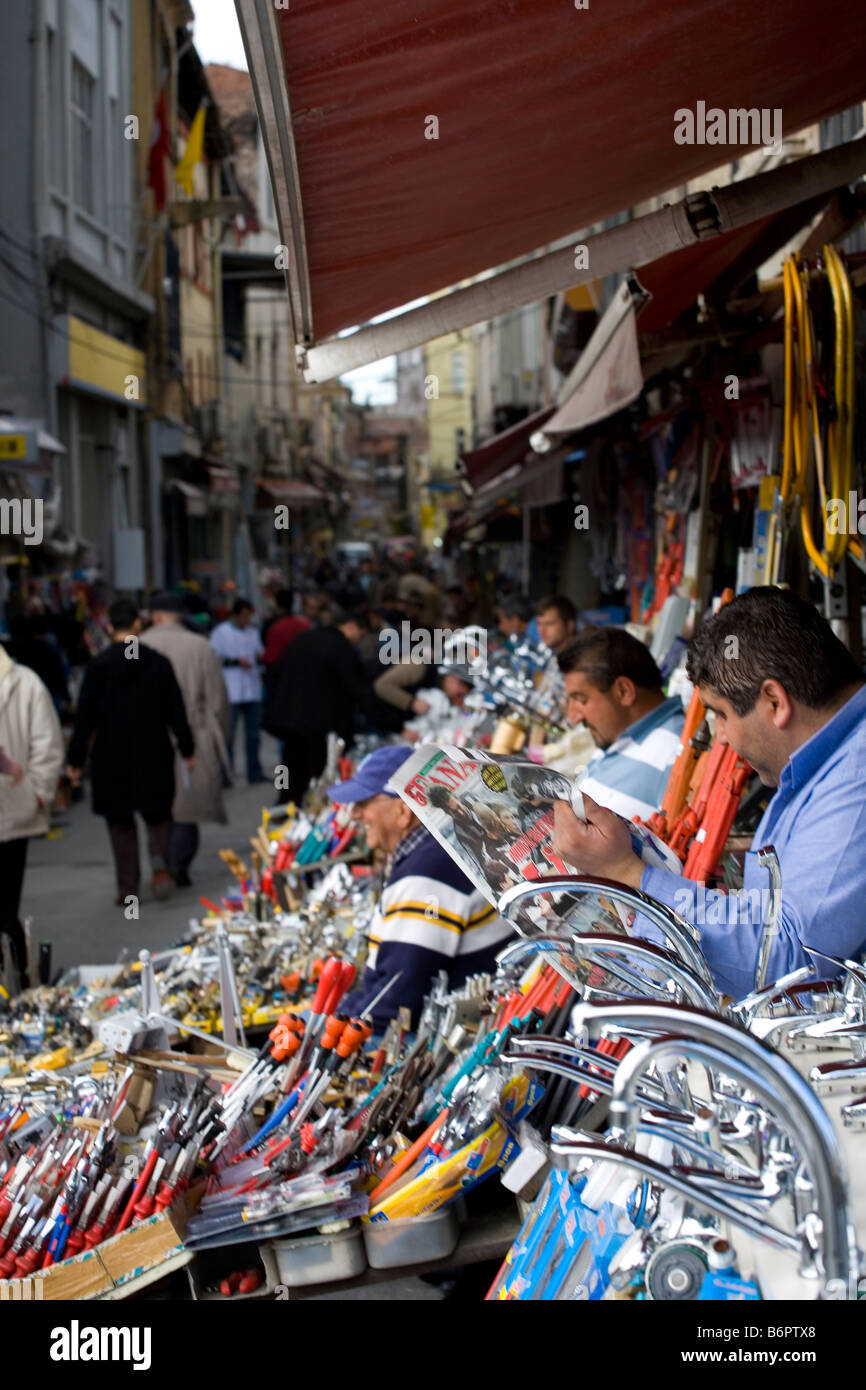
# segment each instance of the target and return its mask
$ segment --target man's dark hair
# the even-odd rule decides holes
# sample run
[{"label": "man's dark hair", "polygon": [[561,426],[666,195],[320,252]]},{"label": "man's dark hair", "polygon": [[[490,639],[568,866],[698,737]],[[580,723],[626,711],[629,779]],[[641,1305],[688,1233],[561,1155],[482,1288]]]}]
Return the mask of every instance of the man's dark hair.
[{"label": "man's dark hair", "polygon": [[434,785],[430,787],[428,794],[430,802],[436,809],[444,809],[448,804],[453,795],[452,790],[440,785]]},{"label": "man's dark hair", "polygon": [[754,588],[735,598],[700,626],[687,651],[687,674],[694,685],[705,685],[727,700],[737,715],[744,716],[754,707],[765,679],[776,679],[790,697],[812,709],[825,709],[846,686],[864,679],[857,663],[814,606],[788,591],[769,586]]},{"label": "man's dark hair", "polygon": [[293,607],[294,597],[293,591],[288,588],[283,588],[276,591],[274,598],[276,606],[290,615]]},{"label": "man's dark hair", "polygon": [[151,597],[148,605],[151,612],[181,613],[184,609],[184,603],[182,597],[167,591],[157,591]]},{"label": "man's dark hair", "polygon": [[556,594],[551,594],[537,601],[535,608],[536,615],[540,616],[545,612],[555,608],[560,618],[563,622],[576,621],[578,616],[576,607],[567,596]]},{"label": "man's dark hair", "polygon": [[328,606],[329,615],[327,621],[331,626],[341,626],[353,622],[366,632],[369,628],[369,611],[364,608],[344,608],[331,602]]},{"label": "man's dark hair", "polygon": [[237,597],[233,603],[230,612],[233,617],[247,611],[254,612],[254,606],[249,600],[242,597]]},{"label": "man's dark hair", "polygon": [[503,615],[507,618],[516,618],[522,622],[529,623],[534,615],[535,610],[531,600],[524,595],[516,594],[502,599],[497,606]]},{"label": "man's dark hair", "polygon": [[120,597],[114,600],[109,607],[108,614],[111,627],[116,631],[122,632],[129,631],[140,614],[138,606],[132,599]]},{"label": "man's dark hair", "polygon": [[661,672],[646,645],[621,627],[589,627],[572,639],[558,655],[558,665],[563,675],[580,670],[595,688],[603,692],[609,691],[617,677],[627,677],[640,689],[658,691],[662,684]]}]

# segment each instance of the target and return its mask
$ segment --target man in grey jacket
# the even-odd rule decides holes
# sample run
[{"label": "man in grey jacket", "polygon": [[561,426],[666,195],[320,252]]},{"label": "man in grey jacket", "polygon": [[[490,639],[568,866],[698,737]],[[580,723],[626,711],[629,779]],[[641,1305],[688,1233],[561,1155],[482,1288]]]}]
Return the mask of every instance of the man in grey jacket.
[{"label": "man in grey jacket", "polygon": [[170,660],[183,696],[188,720],[196,738],[196,763],[191,773],[187,773],[180,756],[176,753],[175,782],[176,787],[168,869],[178,887],[191,884],[189,869],[199,846],[199,822],[227,823],[222,793],[223,770],[228,764],[227,741],[230,714],[225,682],[219,660],[207,639],[188,630],[181,622],[182,600],[172,593],[158,593],[151,598],[150,607],[153,625],[142,634],[141,641]]},{"label": "man in grey jacket", "polygon": [[51,808],[63,759],[63,737],[51,695],[35,672],[12,661],[5,649],[0,645],[0,750],[4,756],[0,760],[0,932],[10,937],[13,960],[23,988],[28,984],[25,938],[18,916],[29,838],[48,833]]}]

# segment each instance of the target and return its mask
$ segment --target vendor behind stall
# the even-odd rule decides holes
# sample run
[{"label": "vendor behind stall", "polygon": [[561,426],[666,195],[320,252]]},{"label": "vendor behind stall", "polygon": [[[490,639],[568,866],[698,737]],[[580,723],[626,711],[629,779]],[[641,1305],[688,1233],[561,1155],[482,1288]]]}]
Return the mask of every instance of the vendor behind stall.
[{"label": "vendor behind stall", "polygon": [[680,698],[663,696],[661,674],[647,646],[621,627],[588,628],[558,652],[558,663],[565,680],[568,724],[585,726],[597,747],[578,784],[582,791],[610,810],[629,818],[648,819],[660,806],[679,747],[685,717]]},{"label": "vendor behind stall", "polygon": [[373,1013],[373,1029],[380,1033],[402,1005],[410,1009],[416,1024],[423,999],[440,969],[447,971],[452,989],[463,983],[470,975],[494,969],[495,957],[512,934],[512,927],[502,919],[396,793],[385,789],[390,779],[412,752],[407,746],[388,746],[377,749],[362,761],[353,777],[328,789],[329,797],[341,804],[353,803],[365,828],[369,847],[387,853],[385,882],[367,964],[360,987],[342,1003],[343,1010],[359,1014],[384,984],[400,970],[401,976]]},{"label": "vendor behind stall", "polygon": [[708,710],[715,712],[717,736],[755,769],[764,785],[776,788],[746,857],[743,894],[725,896],[720,890],[698,891],[698,885],[663,869],[645,867],[632,850],[627,826],[585,796],[586,824],[578,820],[566,802],[556,803],[555,849],[582,873],[596,874],[637,887],[673,908],[698,928],[701,946],[719,989],[740,999],[753,987],[762,928],[771,904],[768,872],[758,865],[756,850],[772,844],[781,863],[781,904],[769,958],[768,982],[808,963],[822,973],[836,973],[826,959],[811,957],[808,946],[836,958],[860,959],[866,947],[866,690],[859,666],[814,607],[789,591],[760,586],[737,597],[703,624],[688,648],[687,670]]}]

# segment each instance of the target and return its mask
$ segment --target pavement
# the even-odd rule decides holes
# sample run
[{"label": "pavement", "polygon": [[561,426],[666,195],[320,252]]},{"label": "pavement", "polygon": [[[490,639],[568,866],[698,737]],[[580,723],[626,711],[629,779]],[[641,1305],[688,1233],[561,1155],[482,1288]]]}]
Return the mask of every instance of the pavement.
[{"label": "pavement", "polygon": [[[201,846],[191,868],[192,888],[175,888],[170,899],[160,902],[152,898],[144,822],[138,821],[142,888],[137,918],[125,915],[136,910],[115,906],[116,886],[110,843],[105,821],[90,810],[90,785],[85,785],[85,797],[62,815],[48,838],[30,841],[21,907],[22,917],[29,917],[34,942],[52,942],[52,974],[79,964],[105,964],[136,957],[140,949],[160,950],[186,935],[190,918],[201,915],[200,894],[216,901],[235,881],[217,855],[220,848],[232,848],[249,863],[249,838],[259,822],[262,808],[274,806],[277,794],[268,783],[249,786],[242,775],[224,795],[229,824],[201,824]],[[261,764],[266,771],[279,763],[277,742],[263,733],[261,743]]]}]

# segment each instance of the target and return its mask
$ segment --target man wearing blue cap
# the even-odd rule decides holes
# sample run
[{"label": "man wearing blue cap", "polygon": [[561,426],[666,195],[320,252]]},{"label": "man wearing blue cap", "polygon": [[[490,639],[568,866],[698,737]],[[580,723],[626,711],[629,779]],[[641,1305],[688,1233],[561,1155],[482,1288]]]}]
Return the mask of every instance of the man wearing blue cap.
[{"label": "man wearing blue cap", "polygon": [[387,856],[384,889],[372,928],[368,962],[359,988],[343,1002],[343,1009],[357,1014],[398,971],[403,973],[375,1010],[372,1021],[375,1032],[381,1032],[402,1005],[410,1009],[416,1024],[421,1004],[436,974],[445,969],[452,987],[458,987],[468,976],[493,969],[495,957],[512,934],[512,927],[502,919],[410,809],[386,784],[413,751],[405,746],[383,746],[366,757],[349,780],[330,786],[327,794],[339,804],[354,803],[356,815],[364,825],[369,848],[383,850]]}]

